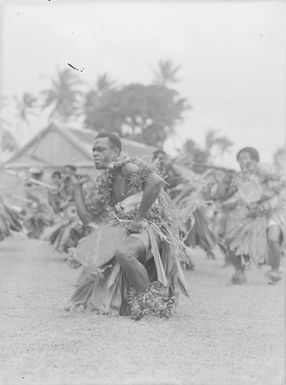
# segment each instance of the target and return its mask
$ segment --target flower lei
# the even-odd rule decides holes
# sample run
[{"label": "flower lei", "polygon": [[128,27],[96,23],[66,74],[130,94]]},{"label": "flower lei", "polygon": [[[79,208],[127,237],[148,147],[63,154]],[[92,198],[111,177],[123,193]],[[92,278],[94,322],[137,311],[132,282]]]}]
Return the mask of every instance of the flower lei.
[{"label": "flower lei", "polygon": [[107,220],[110,214],[111,210],[113,206],[112,197],[112,176],[108,169],[102,172],[96,179],[96,184],[92,192],[87,199],[87,208],[89,212],[90,212],[97,222],[103,222]]},{"label": "flower lei", "polygon": [[[138,171],[129,176],[128,185],[128,196],[144,190],[144,186],[149,176],[152,172],[158,172],[152,166],[147,164],[136,157],[125,157],[113,163],[105,170],[103,170],[96,180],[96,186],[93,192],[87,200],[87,206],[89,211],[95,219],[98,224],[106,223],[112,221],[122,225],[127,223],[133,220],[136,214],[135,210],[127,215],[123,214],[117,213],[117,219],[115,219],[114,212],[115,203],[112,194],[112,185],[114,176],[118,174],[123,166],[128,163],[134,163],[139,167]],[[148,221],[164,227],[169,226],[174,223],[174,219],[171,208],[172,204],[167,195],[162,190],[160,196],[164,196],[165,203],[163,203],[161,198],[158,205],[153,205],[146,215],[146,220]]]},{"label": "flower lei", "polygon": [[[96,180],[96,186],[93,192],[90,196],[87,202],[87,206],[90,213],[95,217],[97,222],[106,221],[112,217],[112,213],[114,210],[115,203],[112,196],[112,185],[114,177],[124,165],[130,162],[139,166],[139,171],[130,176],[128,184],[128,196],[144,189],[144,184],[152,171],[151,167],[146,164],[142,161],[134,157],[124,157],[117,161],[111,163],[107,169],[103,170]],[[92,199],[95,195],[96,199]]]}]

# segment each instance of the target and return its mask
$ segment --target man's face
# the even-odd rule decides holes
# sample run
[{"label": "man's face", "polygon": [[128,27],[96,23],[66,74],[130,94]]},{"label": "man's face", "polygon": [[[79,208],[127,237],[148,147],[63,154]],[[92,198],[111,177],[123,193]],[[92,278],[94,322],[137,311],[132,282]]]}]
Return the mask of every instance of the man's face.
[{"label": "man's face", "polygon": [[107,168],[110,163],[118,157],[119,153],[119,149],[110,145],[109,138],[103,137],[105,138],[99,138],[95,140],[94,145],[92,150],[93,154],[93,158],[95,166],[98,169],[102,169]]},{"label": "man's face", "polygon": [[41,173],[31,173],[31,178],[36,180],[40,180],[42,175]]},{"label": "man's face", "polygon": [[64,167],[64,173],[69,176],[72,176],[75,172],[72,168],[68,167]]},{"label": "man's face", "polygon": [[238,158],[238,162],[240,166],[242,171],[253,171],[255,170],[257,165],[257,161],[251,158],[251,156],[248,152],[244,152],[244,151],[240,153]]},{"label": "man's face", "polygon": [[56,176],[55,174],[52,178],[52,181],[55,186],[59,186],[61,183],[61,178],[60,176],[56,174]]}]

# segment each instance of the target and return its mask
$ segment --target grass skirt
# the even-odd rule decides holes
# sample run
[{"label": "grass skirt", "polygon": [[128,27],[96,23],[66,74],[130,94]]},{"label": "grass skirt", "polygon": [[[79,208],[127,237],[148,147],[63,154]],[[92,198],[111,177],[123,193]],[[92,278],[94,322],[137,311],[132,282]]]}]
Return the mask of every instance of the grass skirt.
[{"label": "grass skirt", "polygon": [[[94,311],[101,314],[130,315],[130,306],[128,306],[128,294],[131,289],[123,275],[119,264],[115,258],[113,252],[112,258],[100,266],[95,263],[91,265],[85,264],[78,279],[77,288],[65,310],[83,310]],[[171,297],[177,298],[181,290],[187,297],[188,295],[183,274],[175,249],[169,243],[162,241],[157,244],[157,239],[155,231],[149,225],[148,230],[150,240],[151,258],[146,261],[144,265],[146,269],[151,283],[158,281],[164,286]],[[71,266],[76,268],[80,266],[75,253],[73,258],[72,252],[67,263]],[[112,251],[112,240],[109,240],[108,248]],[[115,251],[118,246],[118,239],[113,246]],[[103,260],[100,256],[96,260]],[[89,255],[85,249],[84,254]],[[97,246],[99,251],[102,246]],[[82,261],[86,258],[83,254]]]},{"label": "grass skirt", "polygon": [[194,223],[191,226],[193,227],[188,231],[188,235],[185,240],[185,245],[193,247],[199,246],[208,253],[212,254],[214,247],[217,243],[216,237],[213,231],[209,228],[209,224],[205,214],[202,209],[196,209],[193,214]]},{"label": "grass skirt", "polygon": [[252,218],[253,217],[248,217],[236,227],[231,230],[228,235],[227,243],[231,251],[236,255],[248,255],[253,262],[258,263],[264,263],[268,261],[268,247],[267,236],[268,218],[265,216],[259,216]]}]

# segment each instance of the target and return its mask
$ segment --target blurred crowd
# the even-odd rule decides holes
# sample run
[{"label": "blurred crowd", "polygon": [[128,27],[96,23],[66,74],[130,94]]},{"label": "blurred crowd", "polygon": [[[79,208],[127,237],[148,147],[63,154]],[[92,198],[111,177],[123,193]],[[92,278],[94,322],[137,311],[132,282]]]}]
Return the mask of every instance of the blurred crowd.
[{"label": "blurred crowd", "polygon": [[[256,218],[268,218],[263,232],[268,232],[270,219],[282,227],[279,243],[283,254],[285,246],[284,232],[286,219],[285,208],[285,184],[286,154],[285,150],[278,151],[273,165],[263,165],[250,148],[248,152],[248,164],[241,156],[237,159],[241,169],[240,172],[217,167],[205,166],[205,172],[197,173],[170,158],[163,150],[153,152],[153,167],[164,180],[164,188],[170,196],[176,211],[181,239],[185,249],[185,258],[181,262],[185,269],[194,269],[192,255],[198,251],[202,252],[209,258],[225,258],[225,265],[233,263],[233,255],[238,254],[240,259],[234,280],[244,279],[241,273],[250,258],[249,253],[261,264],[266,263],[269,258],[266,250],[258,251],[260,244],[267,250],[270,242],[262,241],[261,234],[255,233],[253,226],[263,226]],[[47,240],[53,245],[54,250],[65,255],[69,248],[76,246],[79,240],[89,234],[91,229],[83,225],[77,213],[74,196],[74,178],[78,178],[80,173],[73,164],[53,170],[46,178],[45,169],[31,168],[24,180],[24,196],[18,196],[18,203],[16,207],[7,203],[5,198],[0,195],[0,241],[16,232],[31,238]],[[276,207],[261,210],[262,200],[255,201],[255,184],[250,177],[252,161],[255,161],[260,177],[263,176],[265,191],[271,191],[268,201],[274,198],[279,200],[277,204],[280,208],[280,219],[272,215]],[[87,183],[83,186],[86,200],[92,200],[96,187],[96,181],[86,175]],[[238,251],[243,243],[245,247],[244,251]],[[280,187],[276,189],[277,181]]]}]

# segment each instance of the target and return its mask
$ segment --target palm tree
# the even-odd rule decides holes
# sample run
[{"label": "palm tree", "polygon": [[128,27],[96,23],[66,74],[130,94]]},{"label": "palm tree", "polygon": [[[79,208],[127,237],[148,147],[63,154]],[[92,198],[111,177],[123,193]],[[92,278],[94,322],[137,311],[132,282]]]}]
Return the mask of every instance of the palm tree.
[{"label": "palm tree", "polygon": [[52,78],[51,88],[42,91],[43,100],[42,109],[45,109],[51,107],[51,111],[49,115],[50,119],[58,119],[65,122],[69,120],[72,117],[77,116],[79,107],[79,99],[82,95],[82,91],[77,87],[83,83],[70,69],[65,69],[63,70],[58,70],[56,77]]},{"label": "palm tree", "polygon": [[96,84],[96,91],[99,95],[100,96],[112,88],[115,83],[115,82],[110,79],[107,74],[108,73],[103,73],[102,75],[98,75],[97,77]]},{"label": "palm tree", "polygon": [[98,75],[96,80],[95,87],[90,89],[89,91],[85,93],[82,102],[81,109],[80,109],[85,118],[85,124],[88,128],[93,118],[95,108],[99,105],[101,101],[104,96],[109,91],[114,90],[114,86],[115,82],[111,80],[107,74],[103,73],[102,75]]},{"label": "palm tree", "polygon": [[221,136],[218,135],[218,131],[213,129],[209,129],[206,134],[205,141],[204,151],[208,154],[208,158],[210,158],[213,150],[216,149],[218,150],[220,157],[232,147],[234,143],[225,136],[221,135]]},{"label": "palm tree", "polygon": [[14,136],[11,132],[11,126],[9,122],[1,116],[4,109],[7,105],[7,97],[1,97],[0,100],[0,147],[1,151],[0,152],[2,156],[2,152],[11,152],[17,149],[17,144],[16,140]]},{"label": "palm tree", "polygon": [[187,139],[180,150],[178,152],[177,160],[182,163],[189,167],[192,167],[194,171],[200,173],[205,171],[205,167],[200,166],[202,165],[211,164],[214,159],[213,152],[215,149],[219,151],[220,156],[227,152],[233,144],[227,137],[223,135],[219,136],[217,130],[209,129],[206,134],[204,146],[199,146],[196,142],[191,139]]},{"label": "palm tree", "polygon": [[2,129],[1,132],[1,149],[4,153],[6,151],[11,152],[15,151],[18,147],[18,144],[13,134],[9,131],[5,129]]},{"label": "palm tree", "polygon": [[28,124],[28,119],[30,115],[35,115],[35,109],[37,106],[37,100],[35,96],[28,92],[24,92],[22,96],[20,97],[16,96],[14,97],[16,104],[17,116],[19,120],[21,120],[27,124]]},{"label": "palm tree", "polygon": [[7,98],[5,97],[1,97],[0,100],[0,144],[1,154],[2,156],[2,152],[11,151],[12,151],[17,148],[16,147],[16,142],[14,137],[10,132],[10,126],[9,122],[5,119],[3,118],[2,113],[4,109],[7,105]]},{"label": "palm tree", "polygon": [[188,167],[193,167],[193,168],[195,172],[196,171],[201,172],[200,168],[197,167],[197,165],[193,166],[193,163],[202,164],[206,164],[208,160],[209,154],[202,148],[193,140],[191,139],[187,139],[183,145],[181,149],[178,150],[178,153],[177,160],[182,163],[186,166]]},{"label": "palm tree", "polygon": [[[15,105],[16,111],[16,124],[13,125],[13,129],[18,142],[21,144],[23,144],[29,136],[31,132],[30,119],[33,116],[37,115],[39,105],[38,104],[38,100],[36,96],[29,92],[23,92],[22,96],[14,96]],[[13,142],[6,135],[8,143]]]},{"label": "palm tree", "polygon": [[2,96],[1,98],[0,96],[0,131],[1,131],[9,124],[7,120],[3,118],[2,113],[4,109],[7,105],[7,98]]},{"label": "palm tree", "polygon": [[152,69],[155,76],[155,80],[154,83],[158,85],[165,86],[166,86],[170,83],[176,83],[180,80],[176,76],[181,66],[177,66],[170,60],[160,60],[156,69]]}]

